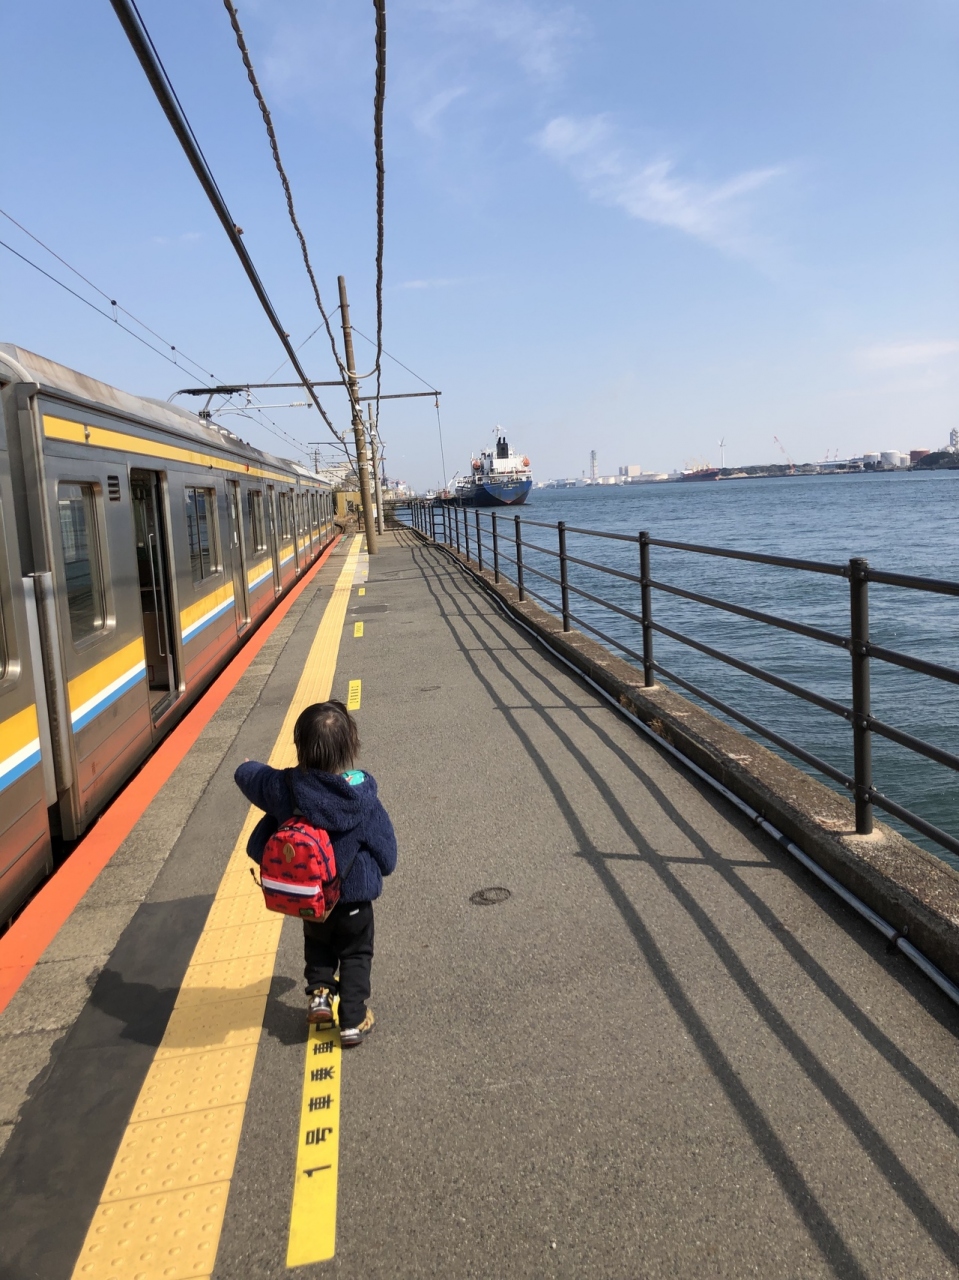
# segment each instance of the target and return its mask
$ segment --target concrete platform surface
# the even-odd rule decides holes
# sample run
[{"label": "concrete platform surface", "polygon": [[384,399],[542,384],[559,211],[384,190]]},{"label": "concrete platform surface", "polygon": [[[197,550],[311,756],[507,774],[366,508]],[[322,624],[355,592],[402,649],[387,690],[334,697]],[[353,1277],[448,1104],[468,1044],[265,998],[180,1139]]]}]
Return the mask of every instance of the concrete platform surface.
[{"label": "concrete platform surface", "polygon": [[[295,1270],[306,1277],[850,1277],[959,1276],[959,1014],[936,989],[736,812],[679,769],[518,631],[443,553],[396,533],[351,581],[332,694],[361,681],[362,766],[374,773],[399,835],[400,863],[376,906],[375,1035],[340,1058],[336,1256]],[[247,813],[231,782],[236,763],[272,750],[352,553],[344,542],[214,719],[194,758],[183,763],[0,1020],[7,1143],[0,1157],[0,1276],[15,1280],[110,1276],[109,1261],[74,1270],[158,1053],[192,1054],[192,1040],[170,1041],[170,1016],[198,941],[242,868],[231,858]],[[193,1262],[162,1249],[127,1274],[261,1278],[285,1276],[306,1050],[300,925],[284,922],[264,1007],[251,982],[232,991],[230,1008],[258,1009],[246,1030],[250,1076],[242,1104],[225,1097],[210,1126],[214,1136],[234,1125],[239,1147],[198,1189],[221,1187],[217,1244]],[[488,887],[509,890],[503,901],[477,906],[472,895]],[[216,991],[203,993],[209,1026],[222,1012]]]}]

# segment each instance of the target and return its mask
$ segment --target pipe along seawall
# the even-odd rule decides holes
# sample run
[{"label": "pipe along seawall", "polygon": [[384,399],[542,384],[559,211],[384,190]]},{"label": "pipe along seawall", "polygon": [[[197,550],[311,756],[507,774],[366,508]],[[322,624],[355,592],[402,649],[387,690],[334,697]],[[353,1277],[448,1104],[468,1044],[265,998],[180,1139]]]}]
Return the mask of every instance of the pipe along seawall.
[{"label": "pipe along seawall", "polygon": [[887,825],[877,821],[871,835],[856,835],[853,803],[664,685],[644,688],[643,673],[575,629],[564,633],[561,621],[530,601],[520,601],[517,588],[507,583],[495,584],[493,573],[468,562],[465,555],[408,527],[409,534],[453,560],[491,595],[502,610],[663,748],[727,798],[886,937],[890,950],[900,950],[959,1005],[959,873]]}]

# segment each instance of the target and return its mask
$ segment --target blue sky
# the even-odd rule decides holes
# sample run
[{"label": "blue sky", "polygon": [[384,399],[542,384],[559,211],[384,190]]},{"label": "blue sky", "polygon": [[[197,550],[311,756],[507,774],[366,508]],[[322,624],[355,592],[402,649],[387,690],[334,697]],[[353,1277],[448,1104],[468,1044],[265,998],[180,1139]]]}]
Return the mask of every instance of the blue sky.
[{"label": "blue sky", "polygon": [[[441,390],[448,473],[461,469],[501,423],[541,478],[582,472],[594,447],[603,473],[629,463],[662,470],[717,456],[723,436],[728,464],[781,460],[774,434],[797,461],[885,448],[937,447],[959,423],[959,78],[959,8],[945,0],[817,0],[787,6],[759,0],[557,3],[540,0],[390,0],[388,18],[386,348]],[[1,206],[146,323],[223,380],[265,380],[284,357],[106,2],[37,0],[5,9],[6,62],[0,92],[5,141]],[[337,273],[347,276],[355,325],[373,335],[372,5],[354,0],[250,0],[239,14],[271,108],[323,291],[334,306]],[[143,14],[275,304],[297,344],[319,323],[262,127],[220,0],[140,0]],[[0,336],[135,392],[164,397],[198,377],[174,368],[0,249]],[[388,471],[422,488],[441,480],[435,412],[427,399],[383,406]],[[280,428],[304,443],[322,438],[315,410],[271,411]],[[2,218],[0,238],[102,303]],[[302,353],[315,377],[333,377],[331,355],[318,334]],[[249,418],[222,419],[261,447],[291,450]],[[387,361],[385,390],[420,389],[407,372]],[[347,425],[345,398],[334,389],[325,398],[339,426]],[[358,360],[369,368],[371,348],[358,339]]]}]

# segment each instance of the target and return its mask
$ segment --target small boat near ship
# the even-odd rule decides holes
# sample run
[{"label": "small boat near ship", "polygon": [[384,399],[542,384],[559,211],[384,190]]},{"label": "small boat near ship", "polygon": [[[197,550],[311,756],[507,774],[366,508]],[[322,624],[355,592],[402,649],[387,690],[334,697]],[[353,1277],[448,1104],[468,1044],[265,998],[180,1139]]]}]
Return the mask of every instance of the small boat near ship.
[{"label": "small boat near ship", "polygon": [[495,446],[482,451],[478,458],[474,457],[471,462],[471,473],[456,480],[451,500],[461,506],[478,507],[493,507],[505,505],[518,505],[525,502],[533,484],[530,462],[528,456],[515,454],[501,430],[497,426]]}]

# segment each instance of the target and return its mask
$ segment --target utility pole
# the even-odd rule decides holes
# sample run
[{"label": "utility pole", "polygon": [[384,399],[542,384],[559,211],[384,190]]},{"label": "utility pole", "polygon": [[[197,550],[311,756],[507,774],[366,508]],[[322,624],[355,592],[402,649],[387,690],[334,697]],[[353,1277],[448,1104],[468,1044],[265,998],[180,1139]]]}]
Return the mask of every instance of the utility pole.
[{"label": "utility pole", "polygon": [[374,422],[372,404],[368,404],[369,432],[371,451],[371,464],[374,482],[374,489],[377,513],[376,517],[377,531],[378,535],[382,536],[384,532],[384,515],[382,489],[379,465],[379,450],[378,423]]},{"label": "utility pole", "polygon": [[351,397],[352,423],[354,436],[358,477],[368,554],[377,553],[377,532],[373,516],[365,428],[359,403],[359,384],[356,374],[354,353],[345,278],[338,276],[339,297],[347,368]]}]

